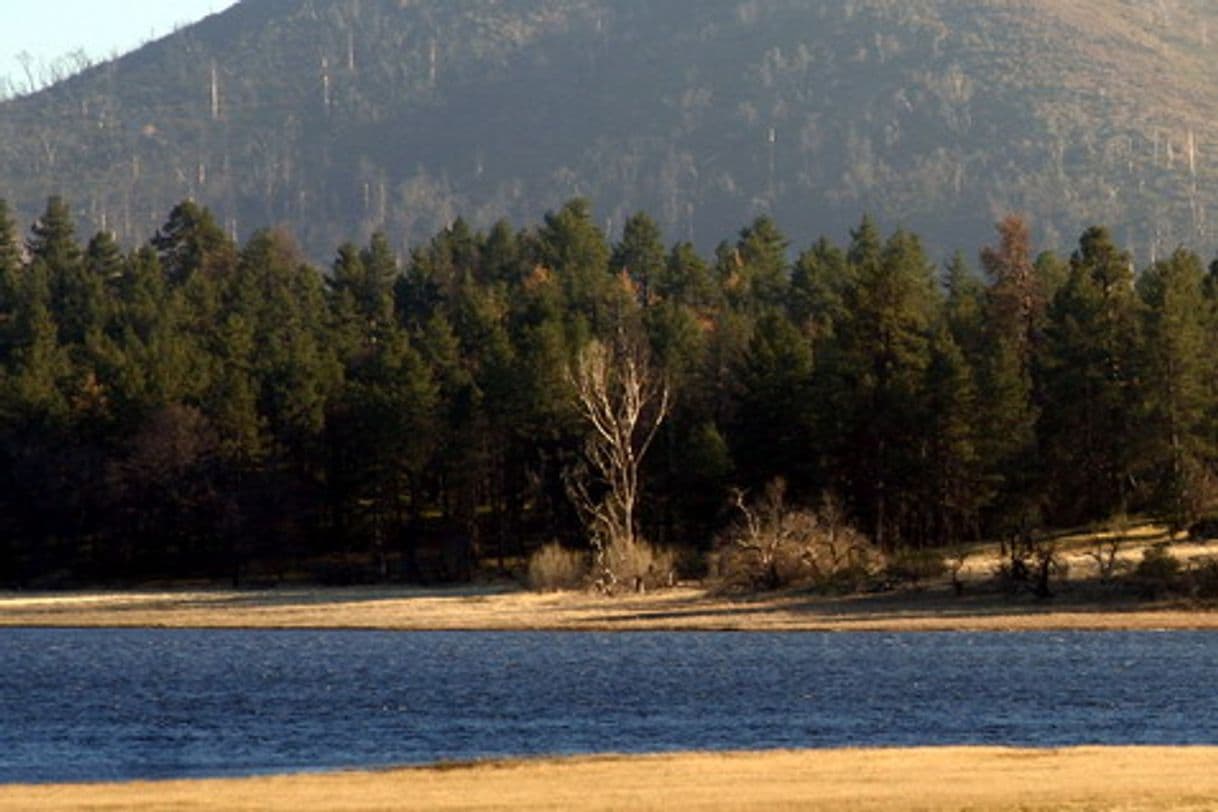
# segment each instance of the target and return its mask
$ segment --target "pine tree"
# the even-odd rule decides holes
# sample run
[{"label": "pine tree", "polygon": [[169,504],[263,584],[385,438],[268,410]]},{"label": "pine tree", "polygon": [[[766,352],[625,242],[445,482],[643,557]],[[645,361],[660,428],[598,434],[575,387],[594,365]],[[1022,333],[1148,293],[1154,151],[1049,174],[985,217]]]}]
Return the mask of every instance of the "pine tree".
[{"label": "pine tree", "polygon": [[555,275],[567,304],[569,319],[585,319],[597,335],[608,335],[616,322],[626,291],[614,284],[608,270],[610,253],[603,234],[593,221],[587,200],[577,199],[569,202],[557,212],[547,213],[536,240],[537,260],[542,267]]},{"label": "pine tree", "polygon": [[946,291],[945,312],[947,326],[953,340],[963,353],[971,365],[976,365],[984,353],[985,337],[985,306],[986,292],[981,282],[969,267],[962,253],[957,252],[947,264],[944,276],[944,287]]},{"label": "pine tree", "polygon": [[815,464],[819,461],[812,443],[812,410],[815,403],[812,388],[813,359],[808,340],[778,311],[769,311],[758,320],[741,367],[732,374],[738,380],[741,395],[737,418],[731,429],[733,452],[744,486],[758,490],[776,476],[784,478],[799,492],[807,493],[813,480]]},{"label": "pine tree", "polygon": [[271,436],[277,440],[281,456],[299,454],[301,446],[311,443],[323,428],[326,399],[337,386],[339,375],[337,355],[327,350],[326,305],[321,276],[305,263],[292,237],[280,230],[257,232],[242,249],[237,270],[230,283],[228,310],[249,319],[259,351],[254,358],[253,374],[259,385],[260,412],[265,416]]},{"label": "pine tree", "polygon": [[83,345],[90,334],[103,330],[110,319],[112,298],[107,295],[107,286],[112,285],[123,274],[124,260],[121,250],[109,234],[99,233],[90,241],[81,261],[63,272],[53,289],[56,293],[54,308],[61,323],[61,338],[66,344]]},{"label": "pine tree", "polygon": [[85,251],[84,260],[86,272],[100,279],[106,286],[113,286],[122,275],[125,269],[125,259],[122,250],[110,232],[98,232],[90,241]]},{"label": "pine tree", "polygon": [[984,464],[980,454],[977,415],[978,401],[974,375],[965,356],[946,327],[942,327],[934,333],[931,345],[931,361],[927,370],[925,414],[929,424],[925,435],[928,440],[930,463],[926,486],[926,501],[933,507],[931,540],[940,545],[958,544],[969,533],[977,534],[982,509],[991,495],[985,479]]},{"label": "pine tree", "polygon": [[501,220],[496,222],[483,242],[479,265],[482,272],[481,282],[511,287],[521,284],[530,268],[522,251],[519,237],[506,221]]},{"label": "pine tree", "polygon": [[17,235],[17,230],[7,203],[4,199],[0,197],[0,272],[3,272],[5,280],[11,274],[16,272],[21,264],[21,249]]},{"label": "pine tree", "polygon": [[764,310],[785,307],[789,283],[788,241],[771,218],[762,216],[741,232],[736,248],[739,256],[746,289],[753,308]]},{"label": "pine tree", "polygon": [[373,234],[367,247],[360,252],[360,258],[365,274],[359,300],[362,312],[379,323],[389,318],[392,313],[394,291],[400,276],[399,261],[386,236],[382,231]]},{"label": "pine tree", "polygon": [[1153,509],[1166,519],[1174,531],[1184,529],[1206,506],[1214,437],[1207,413],[1213,402],[1215,364],[1209,353],[1206,326],[1207,308],[1203,293],[1204,274],[1200,258],[1182,249],[1154,265],[1138,279],[1138,290],[1145,305],[1143,312],[1143,374],[1141,379],[1143,419],[1138,422],[1144,434],[1140,457],[1156,487],[1153,497]]},{"label": "pine tree", "polygon": [[875,266],[880,262],[883,249],[883,238],[874,220],[869,216],[864,215],[858,227],[850,232],[851,242],[847,254],[847,260],[855,269],[855,273],[864,273],[871,274],[875,273]]},{"label": "pine tree", "polygon": [[1047,299],[1033,264],[1029,227],[1021,217],[1010,215],[998,224],[999,247],[985,247],[981,253],[982,265],[991,281],[988,291],[988,320],[995,340],[1004,343],[1013,350],[1025,370],[1031,370],[1039,334],[1043,328]]},{"label": "pine tree", "polygon": [[821,238],[811,248],[800,255],[793,269],[788,310],[793,320],[815,343],[830,339],[835,333],[839,324],[845,320],[845,292],[854,282],[852,275],[853,266],[847,262],[845,254],[826,238]]},{"label": "pine tree", "polygon": [[1046,401],[1041,420],[1041,437],[1048,465],[1045,474],[1056,502],[1056,519],[1068,522],[1101,518],[1130,507],[1132,478],[1137,456],[1136,387],[1137,308],[1130,257],[1115,246],[1105,228],[1093,227],[1084,233],[1070,263],[1070,275],[1050,307],[1044,376]]},{"label": "pine tree", "polygon": [[188,200],[177,205],[171,212],[167,221],[152,239],[152,246],[159,252],[162,265],[173,284],[181,284],[196,273],[218,278],[232,271],[236,264],[237,248],[215,220],[210,210]]},{"label": "pine tree", "polygon": [[254,327],[247,318],[233,312],[220,326],[218,333],[219,351],[215,360],[219,367],[207,398],[207,411],[219,433],[220,447],[223,457],[238,470],[251,470],[260,465],[267,450],[266,422],[259,410],[259,384],[254,373],[257,348]]},{"label": "pine tree", "polygon": [[1038,428],[1041,411],[1035,404],[1034,381],[1015,346],[990,335],[977,369],[979,389],[978,422],[983,429],[977,443],[987,472],[986,487],[996,493],[988,509],[988,531],[1004,537],[1040,526],[1043,516],[1044,487],[1038,441]]},{"label": "pine tree", "polygon": [[398,277],[397,259],[383,234],[373,234],[369,247],[362,250],[351,243],[344,243],[338,250],[329,280],[330,303],[342,355],[348,356],[373,346],[395,330],[397,323],[394,292]]},{"label": "pine tree", "polygon": [[16,313],[11,373],[7,383],[4,411],[17,426],[58,426],[66,422],[69,414],[68,394],[72,370],[70,357],[60,342],[59,331],[51,306],[50,275],[44,260],[36,258],[22,274],[14,303]]},{"label": "pine tree", "polygon": [[328,484],[336,501],[335,530],[348,539],[358,529],[381,563],[381,575],[386,575],[386,553],[390,546],[405,542],[407,578],[419,575],[413,536],[407,531],[412,519],[421,512],[422,480],[437,441],[436,411],[439,406],[439,393],[427,365],[400,330],[386,332],[370,354],[348,373],[348,385],[331,418]]},{"label": "pine tree", "polygon": [[49,198],[44,214],[31,226],[31,235],[27,243],[27,248],[31,258],[42,261],[52,277],[62,276],[74,269],[81,259],[80,249],[75,239],[75,226],[68,206],[58,195]]},{"label": "pine tree", "polygon": [[644,305],[652,304],[656,286],[664,270],[666,258],[660,229],[647,214],[641,212],[632,216],[626,221],[621,241],[614,247],[609,268],[616,274],[623,274],[631,280],[636,290],[639,302]]},{"label": "pine tree", "polygon": [[892,549],[916,534],[923,508],[911,497],[923,472],[919,460],[926,439],[922,410],[925,376],[931,360],[930,341],[938,307],[933,271],[916,237],[898,230],[877,255],[873,227],[864,219],[848,255],[855,264],[856,284],[846,293],[848,319],[843,325],[837,348],[830,354],[835,373],[829,402],[842,422],[837,462],[839,475],[850,487],[860,516],[879,544]]},{"label": "pine tree", "polygon": [[106,375],[116,400],[116,414],[127,416],[133,424],[173,403],[186,401],[197,402],[210,384],[211,371],[203,334],[191,328],[198,315],[188,312],[188,301],[181,290],[170,291],[156,251],[148,244],[131,255],[117,286],[119,303],[110,328],[116,354]]},{"label": "pine tree", "polygon": [[464,220],[459,219],[423,246],[413,251],[406,271],[398,281],[396,287],[396,297],[400,321],[412,330],[420,329],[434,313],[446,306],[455,296],[458,289],[464,282],[478,277],[481,251],[481,236],[470,230]]},{"label": "pine tree", "polygon": [[5,201],[0,198],[0,369],[7,367],[10,362],[15,338],[13,334],[13,322],[16,316],[15,309],[22,268],[22,253],[14,224]]},{"label": "pine tree", "polygon": [[721,294],[708,266],[691,243],[677,243],[669,253],[665,264],[654,286],[656,293],[662,300],[676,302],[704,312],[718,304]]}]

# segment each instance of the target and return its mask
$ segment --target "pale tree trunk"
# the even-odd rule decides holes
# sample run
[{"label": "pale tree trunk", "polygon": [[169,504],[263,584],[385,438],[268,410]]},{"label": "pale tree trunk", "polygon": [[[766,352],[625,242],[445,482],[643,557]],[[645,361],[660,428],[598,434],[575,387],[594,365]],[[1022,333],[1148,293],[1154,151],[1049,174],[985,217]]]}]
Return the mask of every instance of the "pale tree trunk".
[{"label": "pale tree trunk", "polygon": [[[571,372],[579,411],[589,431],[584,454],[590,469],[569,478],[568,489],[584,520],[597,561],[599,585],[608,590],[617,581],[606,554],[609,546],[617,541],[632,544],[636,541],[636,512],[640,491],[640,466],[670,408],[670,389],[660,374],[652,368],[645,348],[642,343],[621,336],[610,346],[594,340],[582,349]],[[590,490],[589,474],[605,487],[605,494],[597,499]]]}]

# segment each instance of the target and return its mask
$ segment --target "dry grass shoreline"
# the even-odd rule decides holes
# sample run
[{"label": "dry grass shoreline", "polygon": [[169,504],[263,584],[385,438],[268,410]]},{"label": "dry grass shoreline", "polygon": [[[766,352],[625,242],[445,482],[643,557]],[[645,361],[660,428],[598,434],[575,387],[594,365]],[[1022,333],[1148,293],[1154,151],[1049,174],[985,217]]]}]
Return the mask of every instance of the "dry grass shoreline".
[{"label": "dry grass shoreline", "polygon": [[984,594],[957,598],[942,590],[831,598],[797,592],[746,598],[719,597],[702,589],[682,588],[650,594],[608,598],[586,593],[537,594],[495,587],[445,590],[374,588],[174,591],[43,594],[0,593],[0,627],[124,627],[222,629],[348,629],[414,631],[852,631],[893,632],[1099,630],[1218,630],[1218,612],[1208,608],[1146,603],[1129,599],[1083,601],[1066,597],[1049,601]]},{"label": "dry grass shoreline", "polygon": [[295,812],[408,809],[417,810],[483,810],[515,808],[538,810],[721,810],[768,809],[897,811],[902,810],[1203,810],[1218,807],[1218,748],[1083,748],[1059,750],[1027,750],[996,748],[934,748],[926,749],[787,751],[760,753],[696,753],[630,757],[600,756],[358,772],[210,780],[40,786],[0,785],[0,809],[39,812],[78,810],[289,810]]},{"label": "dry grass shoreline", "polygon": [[[959,574],[967,593],[958,598],[942,579],[923,588],[870,595],[831,597],[800,591],[733,597],[695,586],[610,598],[584,592],[535,594],[504,584],[440,589],[393,587],[318,588],[286,587],[259,590],[189,589],[40,593],[0,592],[0,627],[121,627],[250,629],[356,629],[410,631],[861,631],[894,632],[1103,630],[1218,630],[1218,606],[1138,600],[1127,591],[1095,589],[1097,553],[1112,540],[1119,541],[1119,565],[1129,572],[1149,546],[1171,540],[1162,527],[1141,525],[1116,531],[1091,531],[1053,541],[1071,579],[1053,600],[999,594],[986,586],[1001,560],[996,546],[982,545],[970,551]],[[1205,542],[1175,541],[1169,550],[1183,561],[1206,561],[1218,551]]]}]

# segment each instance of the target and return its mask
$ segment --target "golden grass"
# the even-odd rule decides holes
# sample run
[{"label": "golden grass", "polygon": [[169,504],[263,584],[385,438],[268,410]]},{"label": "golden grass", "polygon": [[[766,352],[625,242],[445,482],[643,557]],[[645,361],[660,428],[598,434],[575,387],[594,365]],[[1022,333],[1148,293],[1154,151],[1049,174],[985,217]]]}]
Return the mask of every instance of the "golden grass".
[{"label": "golden grass", "polygon": [[[1002,595],[978,587],[990,578],[999,562],[997,547],[982,544],[968,554],[960,577],[973,585],[958,599],[944,583],[926,590],[828,598],[798,591],[734,598],[691,587],[610,598],[584,592],[538,594],[507,587],[468,587],[431,590],[394,587],[324,588],[282,588],[258,591],[200,590],[68,593],[0,593],[0,626],[92,627],[377,629],[411,631],[434,630],[547,630],[930,631],[1135,630],[1218,629],[1218,610],[1147,603],[1119,595],[1096,601],[1094,592],[1064,590],[1052,602]],[[1091,553],[1115,532],[1091,532],[1058,538],[1054,543],[1074,579],[1094,578],[1097,565]],[[1131,569],[1147,546],[1167,539],[1166,531],[1151,524],[1122,529],[1120,559]],[[1214,555],[1218,550],[1203,543],[1174,542],[1170,552],[1184,560]]]},{"label": "golden grass", "polygon": [[761,809],[840,810],[1198,810],[1218,808],[1218,748],[1087,748],[1047,751],[990,748],[940,748],[908,750],[859,750],[609,757],[476,764],[468,766],[241,779],[96,785],[0,786],[0,809],[39,812],[67,810],[291,810],[484,810],[509,808],[543,810],[731,810]]},{"label": "golden grass", "polygon": [[377,588],[303,590],[98,593],[67,595],[26,595],[12,592],[0,597],[0,626],[89,627],[247,628],[372,629],[413,631],[432,630],[539,630],[928,631],[1003,631],[1141,629],[1218,629],[1218,611],[1156,607],[1132,601],[1102,603],[1040,602],[989,594],[956,598],[944,591],[835,598],[818,597],[796,592],[736,599],[715,596],[701,589],[686,588],[612,599],[586,593],[539,594],[491,589],[441,591]]}]

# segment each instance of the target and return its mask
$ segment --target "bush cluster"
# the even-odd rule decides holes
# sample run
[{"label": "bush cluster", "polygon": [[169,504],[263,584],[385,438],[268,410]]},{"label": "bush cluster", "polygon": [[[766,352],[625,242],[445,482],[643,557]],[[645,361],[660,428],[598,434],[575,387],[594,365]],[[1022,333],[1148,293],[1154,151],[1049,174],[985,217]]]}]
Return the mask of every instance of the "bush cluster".
[{"label": "bush cluster", "polygon": [[529,559],[527,576],[529,587],[535,591],[548,592],[579,589],[586,584],[589,572],[588,557],[585,553],[570,550],[553,541],[536,550]]},{"label": "bush cluster", "polygon": [[785,483],[776,479],[760,499],[750,502],[741,494],[737,495],[736,506],[741,516],[720,538],[717,545],[719,573],[728,587],[767,590],[806,584],[824,591],[849,591],[857,589],[881,572],[885,557],[866,537],[847,523],[835,500],[827,499],[819,510],[788,507],[785,501]]}]

